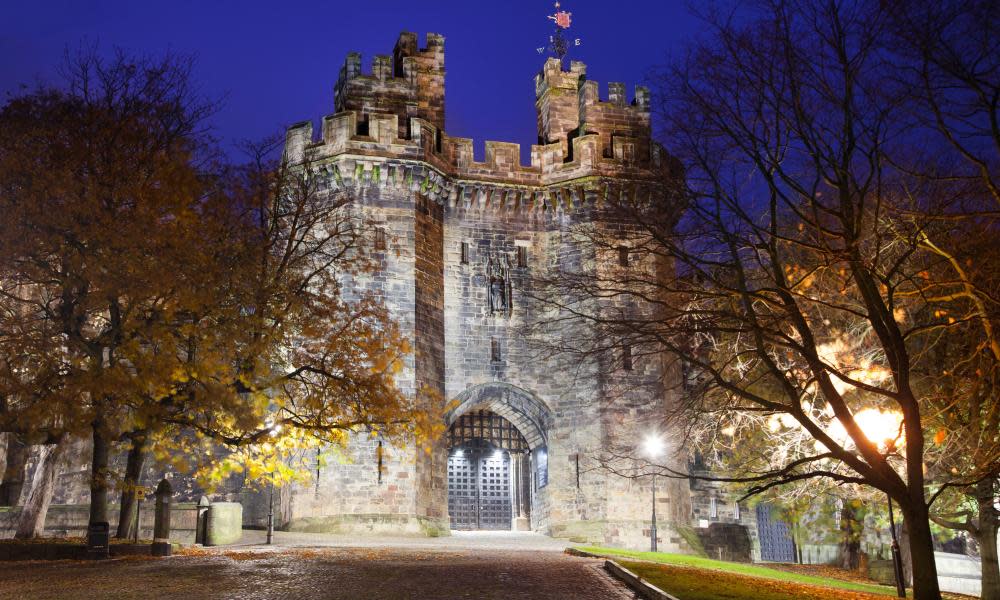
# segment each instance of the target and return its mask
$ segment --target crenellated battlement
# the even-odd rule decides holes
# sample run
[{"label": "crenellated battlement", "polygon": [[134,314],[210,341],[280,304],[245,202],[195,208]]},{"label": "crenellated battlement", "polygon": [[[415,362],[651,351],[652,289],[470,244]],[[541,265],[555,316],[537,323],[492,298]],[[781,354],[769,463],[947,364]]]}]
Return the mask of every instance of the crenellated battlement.
[{"label": "crenellated battlement", "polygon": [[418,49],[416,33],[402,32],[399,37],[391,55],[377,55],[373,57],[369,74],[362,71],[362,56],[356,52],[349,53],[340,71],[334,91],[334,106],[336,112],[357,111],[365,115],[376,113],[398,115],[401,125],[407,125],[409,117],[420,117],[444,129],[444,37],[433,32],[426,35],[426,48]]},{"label": "crenellated battlement", "polygon": [[561,61],[550,57],[535,78],[537,124],[540,143],[564,143],[567,153],[573,150],[569,143],[575,136],[594,134],[600,136],[602,154],[606,157],[620,157],[616,147],[620,145],[626,153],[641,156],[648,156],[650,131],[649,89],[643,86],[636,86],[633,101],[628,103],[623,82],[609,82],[607,95],[602,99],[597,82],[586,80],[586,65],[573,60],[568,71],[563,71]]},{"label": "crenellated battlement", "polygon": [[[606,97],[601,98],[598,83],[586,80],[586,65],[573,61],[567,72],[556,59],[548,59],[535,79],[540,144],[532,145],[526,154],[518,143],[486,141],[482,161],[475,160],[473,139],[449,136],[444,130],[444,37],[428,33],[426,49],[418,49],[416,34],[402,33],[391,55],[375,55],[369,75],[362,72],[360,54],[348,54],[336,86],[336,113],[323,118],[318,138],[314,140],[313,123],[304,121],[289,128],[286,138],[286,158],[292,162],[330,163],[345,159],[379,179],[398,166],[421,164],[435,174],[434,188],[439,199],[447,197],[455,186],[481,185],[487,188],[510,186],[531,190],[587,179],[617,178],[653,181],[672,166],[661,149],[650,141],[649,90],[638,85],[631,103],[626,97],[624,83],[609,83]],[[336,172],[342,181],[372,181],[356,177],[337,166]]]}]

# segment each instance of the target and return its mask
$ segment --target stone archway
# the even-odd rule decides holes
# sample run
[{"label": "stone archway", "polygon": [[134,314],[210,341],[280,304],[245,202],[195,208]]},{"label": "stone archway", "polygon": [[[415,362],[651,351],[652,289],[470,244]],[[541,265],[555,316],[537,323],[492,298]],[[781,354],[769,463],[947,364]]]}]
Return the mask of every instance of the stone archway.
[{"label": "stone archway", "polygon": [[488,383],[471,388],[459,395],[445,418],[448,428],[448,502],[451,527],[457,529],[503,529],[528,530],[532,528],[532,509],[535,492],[536,471],[547,463],[546,448],[551,411],[538,397],[518,387],[502,383]]},{"label": "stone archway", "polygon": [[492,382],[475,386],[464,391],[455,398],[455,405],[445,416],[446,423],[449,427],[462,415],[474,409],[487,409],[502,416],[512,423],[521,433],[532,450],[545,447],[547,443],[547,433],[552,421],[551,411],[541,399],[526,390],[507,383]]}]

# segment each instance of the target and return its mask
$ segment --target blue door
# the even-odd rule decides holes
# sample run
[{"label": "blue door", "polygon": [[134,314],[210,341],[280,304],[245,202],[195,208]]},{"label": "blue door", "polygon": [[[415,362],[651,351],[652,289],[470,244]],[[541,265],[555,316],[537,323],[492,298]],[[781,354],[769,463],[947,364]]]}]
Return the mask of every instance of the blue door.
[{"label": "blue door", "polygon": [[764,503],[759,503],[756,508],[756,517],[761,557],[762,561],[791,563],[796,561],[794,545],[788,524],[772,516],[772,505]]}]

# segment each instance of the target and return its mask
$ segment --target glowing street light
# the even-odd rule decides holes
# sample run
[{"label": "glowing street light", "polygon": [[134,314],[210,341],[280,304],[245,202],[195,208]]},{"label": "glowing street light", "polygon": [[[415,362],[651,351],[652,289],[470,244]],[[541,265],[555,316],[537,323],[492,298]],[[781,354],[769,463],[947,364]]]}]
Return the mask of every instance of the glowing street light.
[{"label": "glowing street light", "polygon": [[658,435],[652,434],[647,436],[643,445],[643,449],[646,456],[650,458],[657,458],[663,453],[664,447],[664,442]]},{"label": "glowing street light", "polygon": [[[658,435],[652,434],[647,436],[643,443],[643,452],[648,459],[655,459],[662,455],[664,448],[664,442]],[[652,487],[652,499],[651,522],[650,534],[651,538],[651,552],[657,552],[657,529],[656,516],[655,471],[651,473]]]},{"label": "glowing street light", "polygon": [[[887,455],[895,450],[898,444],[902,442],[902,415],[897,412],[884,412],[873,409],[865,409],[857,413],[854,417],[855,421],[869,440],[878,446],[879,450]],[[906,598],[902,564],[895,526],[892,501],[890,496],[886,492],[892,541],[891,547],[896,585],[897,597]]]}]

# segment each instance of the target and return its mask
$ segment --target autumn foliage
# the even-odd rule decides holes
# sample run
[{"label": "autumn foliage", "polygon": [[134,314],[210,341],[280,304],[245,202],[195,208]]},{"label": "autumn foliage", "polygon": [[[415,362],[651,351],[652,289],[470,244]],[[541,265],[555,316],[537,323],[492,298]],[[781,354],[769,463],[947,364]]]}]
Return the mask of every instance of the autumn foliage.
[{"label": "autumn foliage", "polygon": [[[172,55],[161,60],[137,59],[118,52],[108,59],[89,51],[69,59],[67,87],[37,90],[10,100],[0,114],[0,431],[14,432],[30,443],[57,443],[69,436],[91,436],[94,444],[91,489],[91,521],[106,521],[107,492],[112,481],[134,487],[139,467],[150,452],[202,477],[207,486],[235,470],[281,482],[295,476],[293,456],[324,443],[343,443],[351,431],[397,439],[432,432],[433,421],[422,409],[428,398],[403,394],[395,383],[410,354],[410,345],[377,296],[359,296],[342,288],[343,278],[364,276],[376,268],[367,255],[368,223],[352,209],[350,194],[320,191],[308,165],[289,166],[274,158],[271,145],[254,146],[245,165],[229,166],[218,160],[204,122],[214,107],[192,88],[190,62]],[[126,480],[109,470],[109,455],[119,448],[130,449]]]}]

